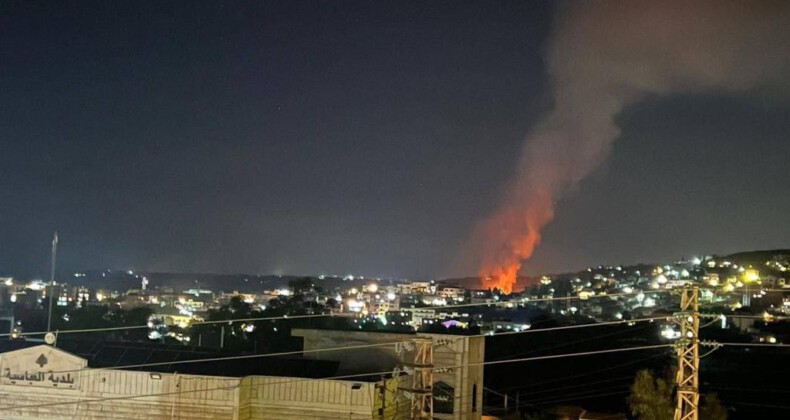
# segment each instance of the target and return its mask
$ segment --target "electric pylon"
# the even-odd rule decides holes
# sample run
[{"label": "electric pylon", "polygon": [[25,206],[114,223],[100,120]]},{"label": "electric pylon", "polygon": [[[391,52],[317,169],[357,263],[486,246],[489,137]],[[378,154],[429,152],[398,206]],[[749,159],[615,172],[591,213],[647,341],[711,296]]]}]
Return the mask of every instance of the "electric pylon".
[{"label": "electric pylon", "polygon": [[406,352],[401,349],[395,350],[403,357],[408,357],[411,353],[410,362],[404,362],[405,371],[411,374],[411,383],[409,387],[398,387],[411,400],[411,419],[433,419],[433,388],[434,376],[433,353],[433,340],[429,339],[416,339],[414,344],[404,345]]},{"label": "electric pylon", "polygon": [[680,312],[676,313],[676,319],[680,326],[681,336],[676,345],[678,360],[677,383],[677,403],[674,418],[676,420],[698,420],[699,392],[699,292],[698,285],[690,288],[683,288],[681,298]]}]

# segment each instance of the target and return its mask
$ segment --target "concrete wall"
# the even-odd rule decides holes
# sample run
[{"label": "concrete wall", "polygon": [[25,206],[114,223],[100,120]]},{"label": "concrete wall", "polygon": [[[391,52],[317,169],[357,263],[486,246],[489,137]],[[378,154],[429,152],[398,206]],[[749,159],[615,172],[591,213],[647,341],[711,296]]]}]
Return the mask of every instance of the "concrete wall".
[{"label": "concrete wall", "polygon": [[147,372],[95,369],[86,368],[86,360],[51,347],[43,345],[6,353],[0,355],[0,418],[7,419],[27,418],[48,419],[125,419],[140,418],[163,419],[237,419],[239,378],[168,374],[152,374]]},{"label": "concrete wall", "polygon": [[[160,419],[238,419],[237,408],[238,379],[228,378],[192,377],[177,375],[164,375],[158,380],[151,380],[148,373],[108,371],[101,371],[105,383],[83,378],[83,389],[77,390],[10,385],[0,385],[2,419],[30,418],[69,419],[137,419],[141,418]],[[149,397],[136,398],[141,395],[153,395]]]},{"label": "concrete wall", "polygon": [[267,377],[256,376],[244,378],[241,383],[240,419],[284,419],[288,418],[317,420],[326,419],[372,419],[376,397],[376,383],[326,380],[311,380],[295,378]]},{"label": "concrete wall", "polygon": [[57,349],[44,345],[0,354],[0,419],[230,419],[234,420],[261,419],[378,419],[378,408],[382,406],[379,382],[364,382],[302,379],[298,378],[253,376],[242,378],[157,373],[87,368],[85,360]]},{"label": "concrete wall", "polygon": [[[292,335],[304,338],[304,350],[313,350],[370,344],[382,344],[382,347],[366,348],[351,350],[306,353],[304,357],[322,360],[336,360],[341,362],[340,369],[346,372],[391,372],[397,367],[403,367],[408,358],[398,354],[395,343],[422,338],[430,338],[434,344],[434,366],[440,372],[434,373],[435,393],[437,398],[448,397],[453,401],[452,413],[443,413],[435,412],[435,417],[441,419],[481,419],[483,382],[485,345],[484,336],[463,336],[440,334],[403,334],[370,332],[294,329]],[[444,393],[436,386],[440,381],[452,388],[452,395]],[[448,372],[443,372],[443,368],[449,368]]]},{"label": "concrete wall", "polygon": [[[396,353],[395,343],[415,339],[415,334],[403,334],[345,331],[302,329],[292,329],[292,336],[303,337],[303,349],[311,351],[332,348],[374,344],[382,344],[382,347],[373,347],[335,351],[305,353],[304,357],[309,359],[324,360],[340,361],[339,374],[366,372],[390,372],[402,362]],[[389,343],[393,345],[385,345]]]},{"label": "concrete wall", "polygon": [[[372,419],[410,419],[410,399],[398,388],[410,386],[411,376],[382,375],[381,381],[328,380],[259,376],[240,378],[156,373],[88,368],[86,360],[54,348],[43,345],[0,354],[0,419],[230,419],[234,420],[261,419]],[[437,368],[451,368],[446,372],[435,374],[435,382],[441,381],[453,388],[453,413],[435,415],[443,419],[479,419],[482,406],[483,366],[466,366],[483,360],[484,338],[441,335],[420,335],[434,341],[434,363]],[[388,343],[381,348],[352,351],[308,353],[309,357],[330,360],[341,359],[347,369],[369,372],[390,372],[410,357],[402,347],[399,357],[394,343],[415,338],[415,335],[322,331],[318,334],[303,329],[306,350],[357,344]],[[475,384],[478,411],[472,411]]]},{"label": "concrete wall", "polygon": [[[434,346],[434,364],[439,371],[433,375],[435,383],[443,382],[453,387],[452,399],[454,400],[452,413],[443,413],[436,411],[434,416],[438,419],[481,419],[484,366],[480,363],[484,362],[484,337],[453,336],[429,334],[419,334],[431,338],[435,343],[440,342],[444,344]],[[443,394],[436,386],[437,390],[434,394],[436,399],[449,396]]]}]

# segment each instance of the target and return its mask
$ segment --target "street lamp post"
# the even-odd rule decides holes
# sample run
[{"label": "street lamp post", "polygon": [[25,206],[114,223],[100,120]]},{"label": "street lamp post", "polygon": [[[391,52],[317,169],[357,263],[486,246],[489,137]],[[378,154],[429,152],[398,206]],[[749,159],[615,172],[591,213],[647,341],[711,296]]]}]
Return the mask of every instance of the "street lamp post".
[{"label": "street lamp post", "polygon": [[56,262],[58,239],[58,235],[55,231],[52,241],[51,256],[50,288],[48,307],[47,330],[48,332],[51,331],[52,317],[52,309],[54,293]]}]

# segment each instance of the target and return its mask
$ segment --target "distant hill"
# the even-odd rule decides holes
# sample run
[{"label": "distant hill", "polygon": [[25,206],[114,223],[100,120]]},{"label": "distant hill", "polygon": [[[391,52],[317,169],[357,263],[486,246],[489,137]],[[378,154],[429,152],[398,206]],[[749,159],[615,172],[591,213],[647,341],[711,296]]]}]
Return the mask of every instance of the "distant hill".
[{"label": "distant hill", "polygon": [[[349,281],[341,277],[328,276],[322,279],[315,276],[285,275],[218,274],[204,273],[177,273],[121,271],[115,270],[91,270],[79,273],[62,280],[73,286],[85,286],[91,288],[97,288],[122,291],[141,288],[141,284],[144,277],[148,280],[148,289],[154,289],[170,287],[179,292],[190,289],[205,289],[215,291],[250,293],[260,293],[266,290],[271,290],[287,288],[290,281],[307,277],[314,279],[315,285],[329,291],[339,287],[359,287],[370,282],[370,279],[358,278]],[[380,283],[387,284],[390,280],[384,280]]]},{"label": "distant hill", "polygon": [[[140,289],[143,276],[149,280],[148,287],[153,289],[167,286],[179,291],[194,288],[208,289],[216,291],[259,293],[264,290],[270,290],[287,287],[289,281],[305,277],[296,275],[266,275],[234,274],[188,273],[136,272],[112,270],[90,270],[63,279],[71,285],[82,285],[92,288],[101,288],[124,291],[130,289]],[[726,259],[743,266],[764,266],[766,261],[779,258],[790,261],[790,249],[774,249],[737,252],[729,255],[715,257]],[[327,277],[321,280],[312,275],[317,285],[329,291],[338,287],[360,286],[371,281],[370,279],[356,279],[349,282],[340,277]],[[586,278],[597,273],[606,275],[612,271],[612,267],[592,267],[589,272],[585,267],[576,272],[547,274],[554,278]],[[461,286],[468,289],[480,289],[484,287],[479,278],[475,276],[441,279],[439,283]],[[521,290],[537,282],[541,276],[519,276],[515,290]],[[621,267],[625,271],[633,272],[637,270],[648,271],[658,264],[635,264]],[[384,283],[393,282],[387,279]]]},{"label": "distant hill", "polygon": [[[790,261],[790,249],[775,249],[769,250],[744,251],[723,256],[717,255],[713,257],[717,259],[725,259],[742,266],[764,267],[766,262],[773,259],[782,259]],[[598,266],[574,272],[558,273],[545,273],[555,279],[569,278],[567,279],[578,278],[587,279],[596,274],[607,276],[611,273],[620,274],[611,267],[602,267]],[[461,277],[441,280],[442,283],[451,284],[457,284],[467,288],[478,289],[483,288],[479,277]],[[641,263],[621,266],[622,272],[628,272],[633,273],[637,271],[648,274],[655,266],[667,264],[668,262],[649,264]],[[541,275],[536,276],[520,276],[514,289],[518,291],[538,282]]]},{"label": "distant hill", "polygon": [[[438,283],[450,285],[457,285],[469,289],[484,289],[484,286],[481,281],[480,277],[459,277],[457,278],[451,278],[439,280]],[[520,290],[538,280],[537,277],[519,276],[516,285],[515,290]]]},{"label": "distant hill", "polygon": [[[279,289],[288,286],[289,281],[300,278],[305,276],[285,275],[214,274],[208,273],[173,273],[151,272],[134,272],[110,270],[104,271],[89,271],[83,272],[64,280],[69,284],[75,286],[79,285],[91,288],[100,288],[123,291],[141,288],[142,278],[145,277],[148,281],[148,288],[153,289],[171,287],[177,291],[181,291],[189,289],[206,289],[214,291],[224,291],[228,292],[237,291],[244,293],[259,293],[265,290]],[[315,280],[327,289],[332,289],[335,283],[343,282],[341,278],[327,278],[323,280]]]},{"label": "distant hill", "polygon": [[753,265],[763,265],[765,262],[775,258],[779,258],[790,259],[790,249],[777,249],[773,250],[761,250],[740,252],[728,255],[723,257],[740,265],[752,264]]}]

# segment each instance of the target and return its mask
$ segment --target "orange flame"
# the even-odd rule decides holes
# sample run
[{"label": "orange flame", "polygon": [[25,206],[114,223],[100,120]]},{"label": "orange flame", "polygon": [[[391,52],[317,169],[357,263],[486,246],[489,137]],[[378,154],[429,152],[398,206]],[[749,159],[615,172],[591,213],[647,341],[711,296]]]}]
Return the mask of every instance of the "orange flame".
[{"label": "orange flame", "polygon": [[512,293],[516,285],[518,273],[524,261],[529,259],[540,242],[542,228],[552,220],[554,215],[554,201],[550,188],[533,190],[531,194],[526,194],[530,201],[520,206],[505,207],[483,222],[478,229],[477,238],[487,244],[481,256],[479,273],[484,287],[489,288],[496,288],[507,294]]},{"label": "orange flame", "polygon": [[783,86],[790,61],[787,30],[790,26],[790,2],[777,2],[755,8],[752,2],[731,2],[724,8],[711,1],[638,1],[628,0],[611,7],[602,7],[594,2],[571,2],[559,10],[546,57],[554,107],[527,136],[514,180],[503,200],[505,204],[479,226],[465,256],[478,259],[480,275],[485,286],[495,286],[506,292],[512,291],[523,262],[531,257],[541,238],[540,232],[554,217],[554,199],[575,188],[608,156],[611,145],[620,135],[617,118],[625,107],[639,102],[648,96],[704,92],[743,92],[755,87]]}]

